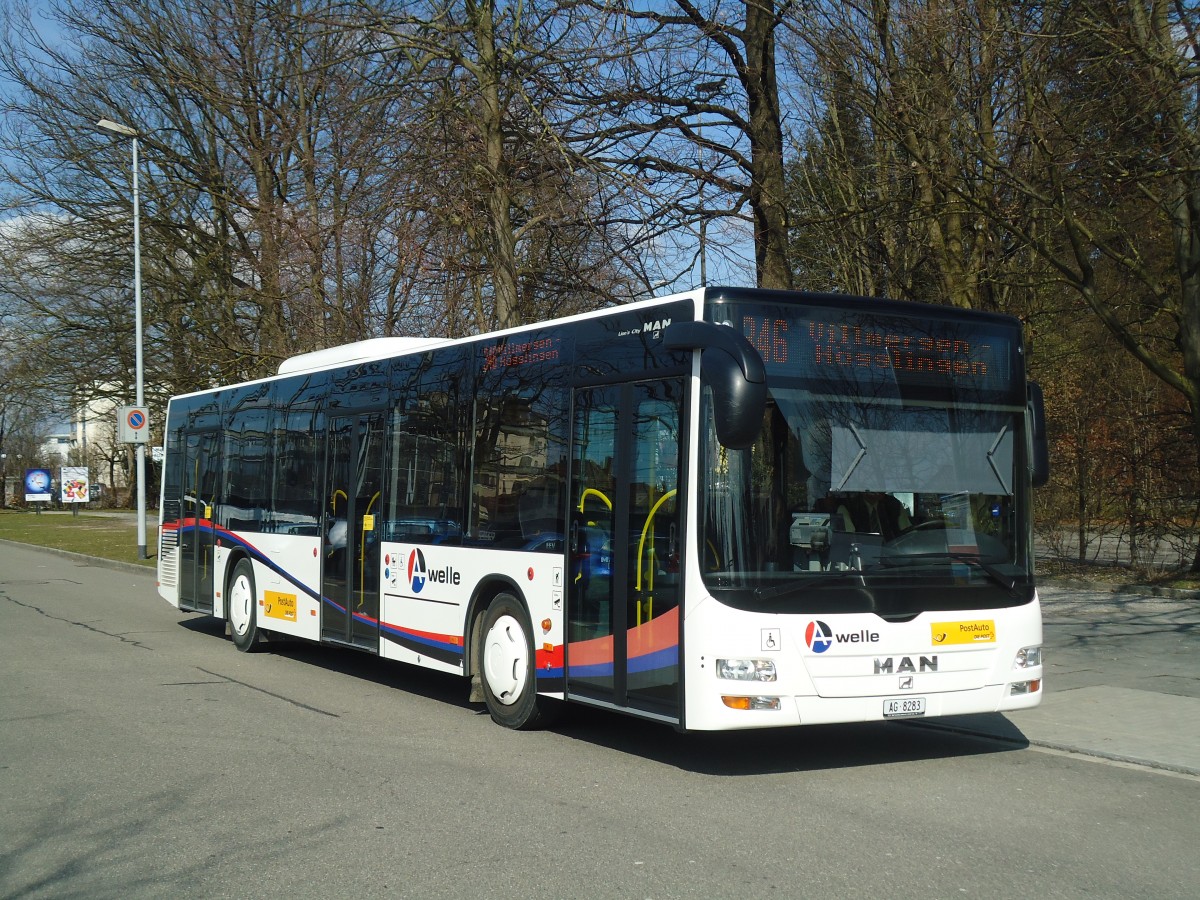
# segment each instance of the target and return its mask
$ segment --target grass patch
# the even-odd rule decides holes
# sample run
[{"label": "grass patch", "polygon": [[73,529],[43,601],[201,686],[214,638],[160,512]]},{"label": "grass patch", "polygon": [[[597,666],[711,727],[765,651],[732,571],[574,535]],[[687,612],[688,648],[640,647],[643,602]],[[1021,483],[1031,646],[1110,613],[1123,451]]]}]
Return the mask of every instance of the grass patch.
[{"label": "grass patch", "polygon": [[[76,516],[69,512],[45,511],[39,514],[30,510],[0,510],[0,539],[59,549],[107,559],[154,567],[156,559],[138,560],[136,516],[102,516],[82,512]],[[147,552],[152,555],[156,547],[156,532],[157,516],[147,515]]]},{"label": "grass patch", "polygon": [[1190,573],[1185,574],[1171,575],[1160,576],[1154,579],[1150,579],[1149,583],[1161,587],[1182,590],[1200,590],[1200,575]]},{"label": "grass patch", "polygon": [[1184,590],[1200,590],[1200,574],[1183,571],[1163,572],[1134,569],[1127,565],[1097,562],[1081,563],[1077,560],[1052,557],[1038,558],[1035,570],[1038,578],[1046,580],[1060,579],[1101,583],[1115,587],[1146,586]]}]

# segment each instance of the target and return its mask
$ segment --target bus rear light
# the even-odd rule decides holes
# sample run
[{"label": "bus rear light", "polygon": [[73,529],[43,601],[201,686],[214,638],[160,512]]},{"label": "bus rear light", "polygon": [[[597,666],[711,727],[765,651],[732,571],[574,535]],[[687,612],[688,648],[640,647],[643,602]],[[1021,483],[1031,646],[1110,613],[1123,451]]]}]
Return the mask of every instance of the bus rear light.
[{"label": "bus rear light", "polygon": [[723,704],[732,709],[745,710],[781,710],[780,698],[776,697],[756,696],[730,696],[722,695]]}]

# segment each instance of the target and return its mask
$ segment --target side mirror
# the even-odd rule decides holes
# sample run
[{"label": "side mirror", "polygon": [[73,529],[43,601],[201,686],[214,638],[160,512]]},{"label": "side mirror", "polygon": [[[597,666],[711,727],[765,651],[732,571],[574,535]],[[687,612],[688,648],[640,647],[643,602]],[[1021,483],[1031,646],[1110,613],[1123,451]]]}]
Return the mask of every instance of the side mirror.
[{"label": "side mirror", "polygon": [[1033,487],[1040,487],[1048,482],[1050,473],[1048,443],[1046,431],[1043,393],[1040,385],[1031,381],[1027,386],[1027,404],[1031,435],[1031,479]]},{"label": "side mirror", "polygon": [[672,323],[666,330],[664,340],[667,349],[691,349],[701,351],[701,373],[703,380],[713,389],[715,402],[715,425],[718,439],[721,444],[732,449],[744,449],[752,446],[760,430],[766,405],[767,388],[765,371],[761,357],[746,338],[729,326],[700,321]]}]

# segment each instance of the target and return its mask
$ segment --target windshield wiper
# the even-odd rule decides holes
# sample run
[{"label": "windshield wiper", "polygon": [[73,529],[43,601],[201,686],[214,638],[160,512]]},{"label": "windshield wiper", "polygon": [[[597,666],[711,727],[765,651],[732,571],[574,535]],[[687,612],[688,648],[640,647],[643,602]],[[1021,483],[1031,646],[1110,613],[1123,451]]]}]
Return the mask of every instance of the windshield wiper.
[{"label": "windshield wiper", "polygon": [[863,577],[866,571],[851,569],[832,574],[824,574],[804,580],[790,582],[772,587],[759,587],[754,590],[754,598],[761,600],[766,600],[781,597],[838,584],[843,584],[849,581],[855,581],[861,586],[866,586]]},{"label": "windshield wiper", "polygon": [[881,559],[881,564],[887,566],[901,566],[910,561],[945,560],[964,563],[979,569],[1007,590],[1012,591],[1016,586],[1017,578],[1001,571],[993,565],[984,561],[976,555],[948,551],[916,554],[906,554]]}]

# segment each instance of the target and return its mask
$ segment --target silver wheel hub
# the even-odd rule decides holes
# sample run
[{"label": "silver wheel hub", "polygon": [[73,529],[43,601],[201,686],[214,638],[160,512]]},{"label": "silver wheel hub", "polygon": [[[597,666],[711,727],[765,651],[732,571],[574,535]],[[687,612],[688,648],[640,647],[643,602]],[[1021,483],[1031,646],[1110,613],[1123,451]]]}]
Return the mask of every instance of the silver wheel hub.
[{"label": "silver wheel hub", "polygon": [[229,611],[231,627],[237,635],[244,635],[247,631],[250,624],[254,600],[249,581],[245,576],[237,576],[231,585],[229,593]]},{"label": "silver wheel hub", "polygon": [[483,674],[489,688],[497,700],[504,705],[512,705],[523,695],[528,679],[530,653],[523,629],[519,621],[511,615],[503,615],[493,624],[485,637],[483,652]]}]

